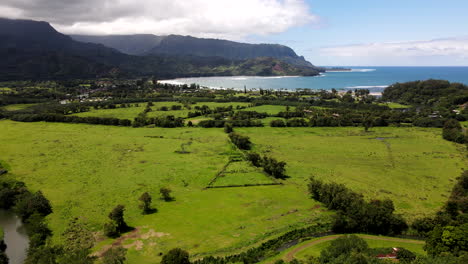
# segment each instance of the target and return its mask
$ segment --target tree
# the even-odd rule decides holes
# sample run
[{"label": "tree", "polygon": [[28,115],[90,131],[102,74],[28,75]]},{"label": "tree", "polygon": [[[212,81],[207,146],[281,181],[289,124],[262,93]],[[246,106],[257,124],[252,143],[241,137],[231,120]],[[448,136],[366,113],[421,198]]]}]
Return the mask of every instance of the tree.
[{"label": "tree", "polygon": [[444,123],[443,130],[443,138],[449,141],[451,141],[459,143],[464,143],[465,141],[465,137],[462,132],[462,128],[458,120],[453,119],[449,119]]},{"label": "tree", "polygon": [[172,190],[168,188],[164,187],[162,187],[161,189],[160,187],[160,192],[161,196],[164,201],[172,201],[174,199],[171,195]]},{"label": "tree", "polygon": [[404,248],[399,248],[397,252],[397,259],[399,259],[401,261],[409,262],[413,261],[416,257],[416,255],[411,251]]},{"label": "tree", "polygon": [[224,132],[228,134],[233,132],[233,127],[231,123],[225,123],[224,128]]},{"label": "tree", "polygon": [[103,231],[105,235],[109,237],[114,238],[118,237],[120,234],[117,229],[117,225],[113,221],[109,221],[109,222],[104,224]]},{"label": "tree", "polygon": [[246,150],[250,150],[251,146],[251,143],[249,137],[245,136],[243,136],[234,132],[233,132],[229,134],[229,138],[231,139],[232,143],[236,145],[239,149]]},{"label": "tree", "polygon": [[103,254],[102,261],[103,264],[121,264],[125,263],[126,258],[126,254],[127,250],[124,248],[120,246],[118,247],[113,247],[108,250]]},{"label": "tree", "polygon": [[332,241],[329,247],[328,247],[322,251],[319,259],[321,263],[339,263],[337,262],[333,262],[333,260],[342,257],[346,258],[350,257],[352,253],[360,253],[365,252],[368,248],[368,244],[362,239],[355,235],[347,235]]},{"label": "tree", "polygon": [[142,194],[139,199],[140,203],[139,207],[142,209],[142,213],[145,214],[147,214],[151,212],[152,211],[151,206],[152,199],[151,195],[147,192],[146,192]]},{"label": "tree", "polygon": [[124,215],[125,207],[122,205],[117,205],[109,214],[108,216],[111,221],[110,222],[105,224],[104,227],[104,232],[107,236],[111,237],[115,237],[126,231],[128,229],[128,225],[126,223],[124,219]]},{"label": "tree", "polygon": [[46,216],[52,213],[52,208],[49,201],[45,198],[41,191],[39,191],[33,194],[27,192],[20,196],[16,204],[15,211],[24,221],[30,216],[35,213],[37,213],[42,216]]},{"label": "tree", "polygon": [[372,118],[371,114],[369,114],[364,118],[363,123],[363,125],[366,133],[369,129],[372,128],[375,122],[373,116]]},{"label": "tree", "polygon": [[430,232],[425,244],[424,248],[430,255],[434,256],[442,254],[449,253],[453,254],[457,256],[465,251],[468,251],[468,236],[465,234],[468,234],[468,223],[458,226],[436,226],[433,231]]},{"label": "tree", "polygon": [[161,264],[190,264],[189,257],[189,253],[179,248],[176,248],[171,250],[164,255],[162,259]]},{"label": "tree", "polygon": [[92,233],[86,225],[80,222],[75,217],[69,224],[69,225],[62,235],[65,242],[64,245],[64,249],[69,252],[75,251],[79,251],[85,249],[91,249],[93,246],[95,241],[94,237]]}]

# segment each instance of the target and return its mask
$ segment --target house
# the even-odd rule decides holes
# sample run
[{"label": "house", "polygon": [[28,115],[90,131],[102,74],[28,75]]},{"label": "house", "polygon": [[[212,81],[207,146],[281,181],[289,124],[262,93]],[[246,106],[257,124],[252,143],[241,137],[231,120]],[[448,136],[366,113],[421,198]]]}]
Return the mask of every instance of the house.
[{"label": "house", "polygon": [[396,259],[397,257],[397,253],[399,249],[397,248],[393,248],[393,251],[391,253],[385,254],[378,254],[376,257],[376,258],[381,259]]}]

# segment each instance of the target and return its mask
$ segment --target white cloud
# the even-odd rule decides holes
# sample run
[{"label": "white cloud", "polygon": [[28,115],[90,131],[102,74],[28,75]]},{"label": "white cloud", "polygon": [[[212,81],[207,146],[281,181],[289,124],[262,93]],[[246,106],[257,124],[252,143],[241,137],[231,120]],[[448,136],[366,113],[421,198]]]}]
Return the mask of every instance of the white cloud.
[{"label": "white cloud", "polygon": [[321,55],[335,58],[335,61],[339,61],[343,64],[354,65],[408,65],[468,65],[468,37],[457,37],[453,38],[439,39],[425,41],[398,42],[390,43],[373,43],[352,45],[329,47],[321,49]]},{"label": "white cloud", "polygon": [[[234,39],[238,39],[252,34],[263,35],[283,32],[292,27],[318,22],[318,17],[311,13],[308,6],[304,0],[152,0],[104,0],[100,1],[90,0],[3,0],[0,4],[0,16],[35,19],[48,21],[61,32],[68,33],[101,34],[132,34],[136,33],[165,34],[184,34],[207,37],[218,37]],[[15,12],[4,12],[3,10],[15,10]]]}]

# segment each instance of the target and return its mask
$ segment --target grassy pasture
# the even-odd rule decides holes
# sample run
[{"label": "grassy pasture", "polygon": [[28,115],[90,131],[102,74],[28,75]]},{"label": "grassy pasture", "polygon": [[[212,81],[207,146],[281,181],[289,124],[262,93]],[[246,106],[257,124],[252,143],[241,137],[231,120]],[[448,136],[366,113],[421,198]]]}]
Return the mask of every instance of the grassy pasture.
[{"label": "grassy pasture", "polygon": [[270,184],[275,182],[271,178],[264,174],[260,168],[257,168],[251,165],[250,162],[244,161],[238,162],[233,162],[229,164],[223,172],[216,180],[212,185],[213,186],[243,185],[248,184]]},{"label": "grassy pasture", "polygon": [[387,102],[385,103],[381,103],[378,105],[384,105],[390,107],[392,109],[402,109],[409,108],[412,106],[391,102]]},{"label": "grassy pasture", "polygon": [[[282,112],[286,111],[286,106],[278,105],[262,105],[260,106],[251,107],[241,110],[242,111],[255,111],[261,113],[265,112],[268,114],[274,115],[280,113],[278,112]],[[290,111],[294,111],[295,109],[295,107],[290,107]]]},{"label": "grassy pasture", "polygon": [[467,165],[466,154],[463,146],[442,139],[440,129],[426,128],[373,128],[371,132],[365,133],[362,128],[240,128],[235,131],[249,136],[255,144],[254,149],[260,152],[274,157],[287,163],[287,173],[291,178],[287,181],[306,186],[309,177],[314,176],[321,180],[342,183],[369,198],[389,198],[393,200],[398,213],[402,213],[409,219],[419,216],[434,214],[446,201],[456,178]]},{"label": "grassy pasture", "polygon": [[22,110],[34,105],[37,105],[35,104],[14,104],[13,105],[9,105],[2,107],[4,110],[10,111],[13,111]]},{"label": "grassy pasture", "polygon": [[[290,184],[279,186],[270,186],[238,188],[204,189],[209,182],[227,162],[231,153],[231,145],[222,129],[182,128],[167,129],[159,128],[131,128],[78,124],[48,123],[24,123],[2,120],[0,124],[0,137],[3,141],[0,146],[1,160],[8,166],[11,173],[6,176],[24,181],[32,191],[41,190],[52,203],[54,213],[48,216],[49,225],[53,230],[55,242],[60,242],[62,233],[71,219],[78,217],[90,223],[94,231],[100,231],[111,209],[118,204],[126,205],[125,217],[129,225],[137,228],[137,235],[123,242],[129,249],[129,263],[156,263],[161,260],[159,254],[177,246],[186,249],[196,258],[208,254],[228,254],[239,251],[284,232],[318,222],[329,221],[330,213],[325,212],[316,202],[308,198],[305,186]],[[153,205],[159,212],[149,215],[141,215],[137,199],[146,190],[153,196]],[[159,187],[172,188],[175,202],[164,202],[159,199]],[[108,239],[100,242],[96,249],[97,252],[114,241]],[[186,146],[187,155],[176,153],[187,142],[193,142]],[[236,169],[232,168],[233,180],[237,181]]]},{"label": "grassy pasture", "polygon": [[[192,109],[190,110],[183,107],[181,110],[177,110],[159,111],[158,109],[164,106],[169,108],[173,105],[183,105],[176,102],[154,102],[152,107],[153,111],[149,112],[148,115],[150,117],[163,116],[167,116],[172,115],[178,117],[186,118],[190,111],[195,112],[194,106],[201,106],[206,105],[211,108],[220,107],[226,107],[232,105],[234,108],[238,106],[248,106],[248,103],[227,103],[207,102],[203,102],[191,105]],[[95,109],[91,108],[89,112],[78,113],[73,115],[84,117],[92,116],[95,117],[99,117],[116,118],[133,120],[134,118],[146,108],[146,103],[139,103],[139,107],[131,106],[133,107],[110,109]]]}]

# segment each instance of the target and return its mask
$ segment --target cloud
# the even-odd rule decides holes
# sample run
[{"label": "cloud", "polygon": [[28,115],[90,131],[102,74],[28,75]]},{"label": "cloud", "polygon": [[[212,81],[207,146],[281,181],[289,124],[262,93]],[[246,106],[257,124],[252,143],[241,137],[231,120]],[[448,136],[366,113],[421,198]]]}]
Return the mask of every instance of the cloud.
[{"label": "cloud", "polygon": [[378,61],[386,63],[402,65],[422,63],[432,65],[444,64],[457,65],[464,65],[468,64],[468,36],[464,37],[458,37],[425,41],[398,42],[390,43],[374,43],[327,47],[321,49],[321,55],[333,57],[345,61],[357,61],[376,62]]},{"label": "cloud", "polygon": [[264,35],[283,32],[292,27],[317,23],[320,19],[310,12],[308,5],[302,0],[97,0],[3,0],[0,4],[0,16],[14,18],[24,18],[48,21],[61,32],[68,33],[99,34],[132,34],[136,33],[165,34],[184,34],[207,37],[222,37],[234,39],[242,38],[249,35]]}]

